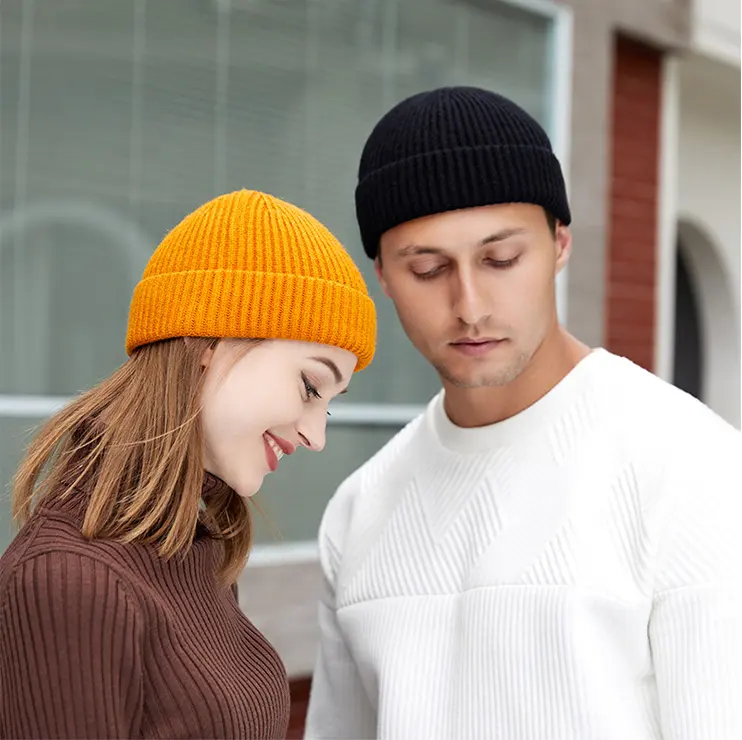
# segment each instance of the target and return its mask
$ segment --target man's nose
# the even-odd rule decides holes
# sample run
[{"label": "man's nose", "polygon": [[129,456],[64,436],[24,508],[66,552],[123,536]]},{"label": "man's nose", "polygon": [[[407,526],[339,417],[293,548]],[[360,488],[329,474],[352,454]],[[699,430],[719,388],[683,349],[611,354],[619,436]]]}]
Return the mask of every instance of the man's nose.
[{"label": "man's nose", "polygon": [[456,283],[454,287],[455,293],[454,308],[457,318],[467,325],[477,325],[487,314],[487,307],[480,289],[472,273],[466,272],[457,275],[454,279]]}]

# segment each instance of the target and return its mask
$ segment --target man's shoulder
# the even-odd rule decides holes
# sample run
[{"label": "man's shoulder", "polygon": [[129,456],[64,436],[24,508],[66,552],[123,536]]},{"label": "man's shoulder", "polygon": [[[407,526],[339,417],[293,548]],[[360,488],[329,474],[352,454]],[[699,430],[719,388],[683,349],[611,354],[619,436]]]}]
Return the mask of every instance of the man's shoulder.
[{"label": "man's shoulder", "polygon": [[642,492],[641,497],[645,507],[664,499],[669,507],[689,492],[716,489],[714,495],[725,497],[739,479],[742,462],[742,433],[702,401],[658,376],[624,359],[614,356],[606,374],[596,378],[600,411],[592,442],[625,471],[629,470]]},{"label": "man's shoulder", "polygon": [[412,451],[425,427],[427,408],[409,422],[339,485],[326,507],[320,527],[320,539],[327,537],[337,541],[341,533],[346,531],[359,501],[368,495],[373,496],[386,480],[396,477],[414,467],[416,455]]},{"label": "man's shoulder", "polygon": [[426,410],[419,414],[394,435],[375,453],[342,482],[333,498],[351,498],[359,492],[373,485],[386,475],[393,474],[395,468],[401,464],[406,464],[410,459],[409,452],[425,422]]},{"label": "man's shoulder", "polygon": [[680,437],[687,441],[699,439],[722,438],[733,444],[735,439],[740,440],[742,436],[736,428],[696,397],[625,358],[613,355],[609,358],[610,370],[599,379],[597,387],[599,395],[604,399],[606,407],[612,410],[611,418],[616,421],[617,430],[650,440],[660,435],[664,438]]}]

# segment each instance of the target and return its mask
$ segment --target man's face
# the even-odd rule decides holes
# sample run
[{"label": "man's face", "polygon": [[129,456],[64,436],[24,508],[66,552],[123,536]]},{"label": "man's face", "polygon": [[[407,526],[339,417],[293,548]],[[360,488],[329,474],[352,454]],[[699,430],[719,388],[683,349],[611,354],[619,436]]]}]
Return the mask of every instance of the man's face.
[{"label": "man's face", "polygon": [[464,388],[505,385],[519,376],[556,322],[555,277],[568,259],[571,243],[569,230],[561,225],[552,233],[542,208],[527,204],[507,204],[453,211],[419,219],[398,226],[383,234],[380,246],[381,259],[376,262],[377,274],[385,292],[392,300],[404,329],[417,350],[435,367],[445,382]]}]

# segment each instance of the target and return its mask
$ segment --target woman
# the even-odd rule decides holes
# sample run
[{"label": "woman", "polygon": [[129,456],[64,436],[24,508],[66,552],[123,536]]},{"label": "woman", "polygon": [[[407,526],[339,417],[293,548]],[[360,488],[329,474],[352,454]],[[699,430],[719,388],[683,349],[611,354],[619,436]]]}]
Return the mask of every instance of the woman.
[{"label": "woman", "polygon": [[261,192],[241,191],[216,198],[185,218],[156,249],[132,298],[127,339],[128,362],[98,386],[84,394],[49,421],[30,446],[15,478],[13,506],[23,527],[0,560],[0,737],[151,738],[283,738],[287,729],[289,706],[287,676],[278,655],[239,609],[234,584],[249,554],[251,527],[247,502],[282,458],[300,447],[320,451],[324,446],[327,405],[374,356],[375,310],[359,271],[337,240],[308,213]]}]

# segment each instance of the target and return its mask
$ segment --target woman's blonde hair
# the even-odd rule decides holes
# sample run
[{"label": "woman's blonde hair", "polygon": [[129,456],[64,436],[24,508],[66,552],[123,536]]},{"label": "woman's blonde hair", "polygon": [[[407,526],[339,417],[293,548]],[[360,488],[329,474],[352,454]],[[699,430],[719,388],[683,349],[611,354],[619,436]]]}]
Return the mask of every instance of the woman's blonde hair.
[{"label": "woman's blonde hair", "polygon": [[199,517],[223,546],[223,559],[218,574],[225,583],[234,583],[245,564],[250,549],[252,529],[250,513],[245,501],[225,485],[202,501],[204,440],[200,415],[204,374],[202,359],[206,350],[220,340],[175,338],[147,344],[134,351],[129,359],[110,377],[69,404],[45,423],[30,445],[16,473],[13,486],[13,515],[22,525],[31,516],[33,505],[51,494],[66,496],[80,486],[91,492],[81,532],[87,537],[116,539],[123,542],[155,543],[161,556],[169,558],[188,549],[194,538]]}]

